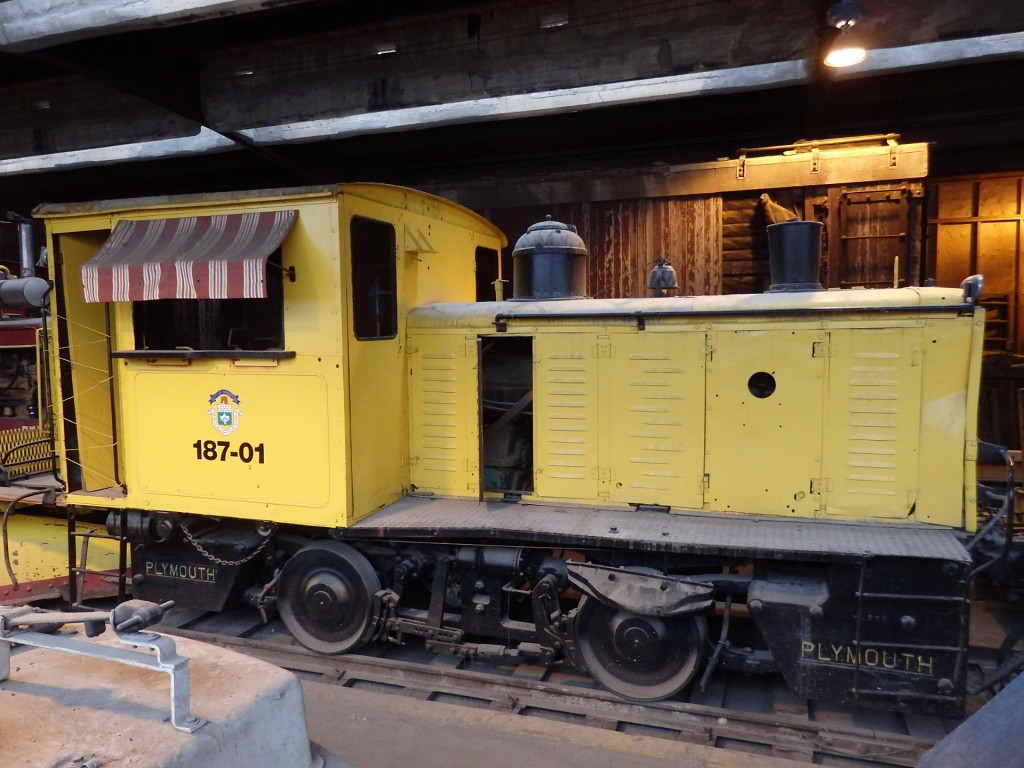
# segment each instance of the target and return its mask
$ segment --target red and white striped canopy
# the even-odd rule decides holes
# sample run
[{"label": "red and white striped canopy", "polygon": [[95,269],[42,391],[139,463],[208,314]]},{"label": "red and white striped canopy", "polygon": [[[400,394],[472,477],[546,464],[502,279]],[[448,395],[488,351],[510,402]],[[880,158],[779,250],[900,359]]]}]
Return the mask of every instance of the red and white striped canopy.
[{"label": "red and white striped canopy", "polygon": [[139,301],[174,298],[266,298],[266,260],[281,244],[296,220],[297,210],[118,222],[110,236],[97,253],[81,268],[85,302]]}]

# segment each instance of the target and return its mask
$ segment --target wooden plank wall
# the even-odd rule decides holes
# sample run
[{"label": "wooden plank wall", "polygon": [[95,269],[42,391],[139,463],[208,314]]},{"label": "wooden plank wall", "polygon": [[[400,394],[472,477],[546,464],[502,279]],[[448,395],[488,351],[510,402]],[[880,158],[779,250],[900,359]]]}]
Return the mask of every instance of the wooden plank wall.
[{"label": "wooden plank wall", "polygon": [[1011,448],[1022,448],[1024,383],[1024,281],[1022,274],[1024,251],[1024,173],[943,180],[934,183],[929,190],[927,257],[930,271],[941,285],[956,286],[968,275],[982,274],[985,280],[981,300],[986,309],[986,334],[979,421],[979,438]]},{"label": "wooden plank wall", "polygon": [[806,219],[824,223],[821,282],[825,287],[838,287],[891,285],[896,255],[902,285],[919,284],[923,278],[921,252],[921,201],[923,194],[920,183],[764,190],[724,195],[575,203],[488,210],[483,213],[507,233],[511,245],[503,257],[503,274],[511,280],[513,243],[532,225],[549,215],[555,220],[574,225],[590,250],[588,289],[592,297],[637,297],[647,295],[646,280],[656,257],[666,257],[677,271],[678,295],[754,293],[768,289],[770,282],[766,227],[770,222],[758,200],[765,191],[773,202]]},{"label": "wooden plank wall", "polygon": [[685,197],[578,203],[488,210],[483,213],[504,231],[511,243],[503,257],[503,270],[506,280],[512,277],[511,253],[515,243],[528,227],[550,215],[553,220],[576,226],[589,251],[588,274],[588,294],[598,298],[648,296],[647,279],[657,257],[667,258],[676,271],[679,288],[675,295],[701,295],[722,293],[722,202],[719,196]]},{"label": "wooden plank wall", "polygon": [[[723,294],[756,293],[767,290],[770,284],[769,257],[766,227],[770,222],[760,201],[760,192],[727,195],[723,201]],[[802,206],[803,190],[769,190],[768,194],[773,202],[796,214]]]},{"label": "wooden plank wall", "polygon": [[1024,175],[1015,175],[942,181],[935,184],[929,198],[929,258],[939,285],[956,286],[965,277],[979,272],[985,279],[982,298],[989,310],[987,349],[1024,354],[1024,314],[1021,310],[1024,282],[1021,278],[1022,228],[1024,221]]}]

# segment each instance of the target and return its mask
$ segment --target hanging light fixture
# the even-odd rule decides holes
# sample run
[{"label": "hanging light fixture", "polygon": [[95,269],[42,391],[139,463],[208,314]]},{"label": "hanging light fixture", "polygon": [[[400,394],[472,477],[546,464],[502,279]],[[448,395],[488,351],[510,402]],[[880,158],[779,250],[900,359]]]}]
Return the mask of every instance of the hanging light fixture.
[{"label": "hanging light fixture", "polygon": [[852,29],[865,13],[863,3],[853,0],[844,0],[830,7],[827,13],[827,21],[829,25],[837,28],[839,33],[832,43],[824,59],[824,64],[831,67],[847,67],[861,62],[867,57],[867,50],[859,34]]}]

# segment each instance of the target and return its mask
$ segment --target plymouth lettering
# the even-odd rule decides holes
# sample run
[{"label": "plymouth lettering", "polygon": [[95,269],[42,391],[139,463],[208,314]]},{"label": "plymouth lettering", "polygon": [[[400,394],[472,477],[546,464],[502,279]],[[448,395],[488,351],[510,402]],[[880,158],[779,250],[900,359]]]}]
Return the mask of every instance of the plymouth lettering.
[{"label": "plymouth lettering", "polygon": [[890,650],[867,647],[858,647],[845,644],[803,642],[801,644],[800,658],[808,661],[852,666],[857,665],[865,667],[934,676],[934,656],[899,650]]},{"label": "plymouth lettering", "polygon": [[201,582],[215,582],[217,575],[217,569],[206,565],[186,564],[145,561],[145,575],[154,577],[173,578]]}]

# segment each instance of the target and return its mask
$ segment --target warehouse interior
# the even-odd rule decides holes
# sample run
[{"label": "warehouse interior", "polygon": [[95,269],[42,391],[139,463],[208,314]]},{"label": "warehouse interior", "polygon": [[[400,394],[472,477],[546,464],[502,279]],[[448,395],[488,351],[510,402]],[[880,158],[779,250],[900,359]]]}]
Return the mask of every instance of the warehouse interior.
[{"label": "warehouse interior", "polygon": [[[1023,664],[1019,519],[1010,489],[1019,486],[1024,413],[1024,4],[1018,0],[297,0],[0,0],[0,385],[0,490],[5,499],[6,603],[126,598],[152,599],[150,624],[175,605],[162,630],[233,638],[242,649],[297,647],[310,735],[356,765],[682,765],[909,764],[957,725],[937,704],[970,697],[965,724],[996,722],[996,735],[969,735],[971,761],[1011,764],[1023,679],[989,722],[973,713]],[[140,297],[118,293],[100,251],[142,254],[135,266],[161,276],[152,233],[199,219],[239,222],[252,212],[266,253],[231,235],[270,287],[189,294],[183,277]],[[521,303],[471,304],[476,299],[516,298],[512,252],[521,234],[543,221],[586,247],[585,296],[638,301],[578,301],[575,289],[516,318]],[[810,276],[772,296],[768,226],[795,218],[812,222]],[[318,187],[349,182],[359,205],[312,210]],[[119,699],[89,673],[73,705]],[[137,750],[151,739],[99,726],[105,746]],[[837,45],[860,40],[865,54],[842,68],[824,62]],[[221,677],[198,677],[192,695],[232,699]],[[572,657],[621,634],[632,654]],[[48,298],[14,308],[1,295],[16,282]],[[822,671],[793,686],[768,663],[803,667]],[[652,694],[648,665],[682,687]],[[632,625],[622,615],[684,617],[682,623]],[[371,663],[348,653],[366,641],[385,647]],[[472,209],[467,211],[384,184],[416,188]],[[596,428],[554,435],[570,418]],[[132,226],[138,239],[122,249],[115,232]],[[956,659],[954,673],[939,672],[938,652]],[[924,704],[902,720],[908,690]],[[930,284],[953,290],[872,291]],[[85,285],[102,270],[109,293]],[[987,316],[981,340],[975,298]]]}]

